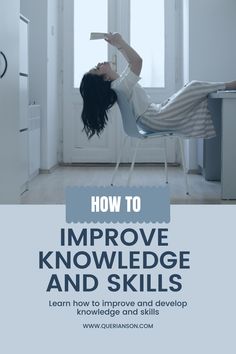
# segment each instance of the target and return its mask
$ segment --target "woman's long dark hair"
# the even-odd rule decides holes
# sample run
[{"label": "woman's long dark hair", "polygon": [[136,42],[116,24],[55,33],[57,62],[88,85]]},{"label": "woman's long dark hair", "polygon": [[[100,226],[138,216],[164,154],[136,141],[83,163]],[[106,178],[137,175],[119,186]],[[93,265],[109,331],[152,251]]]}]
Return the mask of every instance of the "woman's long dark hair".
[{"label": "woman's long dark hair", "polygon": [[89,139],[95,134],[99,136],[105,127],[107,123],[108,119],[107,113],[109,109],[113,106],[117,99],[116,93],[111,88],[111,81],[105,81],[103,76],[96,75],[91,73],[86,73],[83,77],[80,87],[80,92],[82,96],[83,100],[83,108],[81,117],[84,125],[84,130],[87,135]]}]

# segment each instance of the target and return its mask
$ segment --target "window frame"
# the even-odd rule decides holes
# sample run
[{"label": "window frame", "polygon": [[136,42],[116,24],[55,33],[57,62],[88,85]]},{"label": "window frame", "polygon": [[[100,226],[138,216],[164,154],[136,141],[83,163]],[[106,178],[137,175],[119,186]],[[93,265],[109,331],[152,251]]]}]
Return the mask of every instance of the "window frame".
[{"label": "window frame", "polygon": [[[182,58],[183,46],[182,33],[183,29],[182,22],[182,12],[183,12],[181,0],[165,0],[165,68],[164,79],[165,83],[165,87],[145,87],[146,92],[151,98],[153,102],[161,103],[162,102],[176,92],[183,84],[183,68],[182,64],[183,62]],[[126,2],[127,6],[128,16],[130,9],[130,0]],[[120,1],[124,3],[124,0]],[[130,39],[130,32],[129,37]]]},{"label": "window frame", "polygon": [[[182,22],[182,0],[165,0],[165,75],[164,73],[165,81],[165,87],[144,87],[153,102],[161,103],[179,89],[183,84],[182,50],[183,46],[182,33],[183,29]],[[130,44],[130,0],[108,0],[108,27],[113,31],[119,32],[125,39]],[[121,73],[125,66],[126,62],[120,53],[118,53],[118,72]],[[112,50],[108,47],[108,54],[110,61],[113,53],[111,54]],[[74,81],[74,54],[73,52],[73,83]],[[74,93],[78,93],[79,88],[73,87]],[[147,19],[144,18],[144,26]]]}]

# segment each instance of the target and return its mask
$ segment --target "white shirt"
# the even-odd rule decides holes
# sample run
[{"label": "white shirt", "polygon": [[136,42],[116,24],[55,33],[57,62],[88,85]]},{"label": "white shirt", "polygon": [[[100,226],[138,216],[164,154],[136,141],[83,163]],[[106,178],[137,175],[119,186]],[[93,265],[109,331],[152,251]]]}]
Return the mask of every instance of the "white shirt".
[{"label": "white shirt", "polygon": [[138,84],[138,82],[141,78],[131,71],[129,66],[126,67],[126,68],[119,78],[118,78],[111,83],[111,88],[115,91],[121,91],[125,93],[127,97],[131,102],[134,114],[136,118],[137,119],[146,112],[151,103],[149,97],[146,93],[144,89]]}]

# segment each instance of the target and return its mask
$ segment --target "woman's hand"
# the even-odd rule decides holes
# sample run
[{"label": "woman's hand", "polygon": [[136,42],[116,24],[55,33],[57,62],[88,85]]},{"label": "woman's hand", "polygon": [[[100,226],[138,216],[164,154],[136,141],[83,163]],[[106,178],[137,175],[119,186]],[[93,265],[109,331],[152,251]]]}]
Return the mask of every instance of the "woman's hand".
[{"label": "woman's hand", "polygon": [[105,38],[106,41],[110,44],[116,47],[116,48],[120,48],[122,46],[123,40],[122,36],[118,33],[117,32],[113,33],[108,33]]},{"label": "woman's hand", "polygon": [[105,36],[105,40],[110,44],[117,48],[123,55],[129,64],[131,71],[138,76],[139,76],[142,68],[142,59],[139,55],[122,37],[119,33],[109,33]]}]

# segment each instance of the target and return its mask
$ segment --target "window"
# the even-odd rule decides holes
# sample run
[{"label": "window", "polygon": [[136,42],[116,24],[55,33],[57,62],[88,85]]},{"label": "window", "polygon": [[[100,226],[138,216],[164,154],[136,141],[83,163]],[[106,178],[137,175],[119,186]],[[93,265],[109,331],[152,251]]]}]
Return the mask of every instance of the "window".
[{"label": "window", "polygon": [[[83,74],[99,62],[108,60],[108,52],[110,61],[115,54],[110,46],[104,45],[104,41],[90,41],[90,32],[101,32],[118,31],[126,38],[130,38],[130,43],[143,58],[143,66],[141,74],[141,85],[146,88],[153,101],[157,102],[161,102],[175,92],[176,88],[180,87],[181,73],[181,66],[179,61],[181,48],[180,23],[180,18],[181,8],[180,1],[174,0],[103,0],[96,1],[91,0],[74,0],[74,87],[78,89]],[[118,67],[122,68],[124,63],[118,54]]]},{"label": "window", "polygon": [[97,62],[106,61],[107,59],[107,47],[103,42],[98,40],[91,43],[89,40],[91,32],[107,32],[108,14],[108,0],[101,0],[97,1],[93,0],[74,0],[74,87],[78,88],[83,75],[87,71],[96,65]]},{"label": "window", "polygon": [[[143,66],[141,75],[142,79],[140,82],[143,87],[164,87],[165,85],[165,30],[165,7],[164,0],[146,0],[145,1],[130,0],[130,32],[131,44],[143,58]],[[148,12],[144,10],[148,8]]]}]

